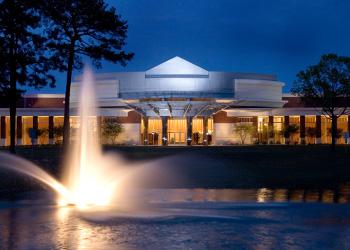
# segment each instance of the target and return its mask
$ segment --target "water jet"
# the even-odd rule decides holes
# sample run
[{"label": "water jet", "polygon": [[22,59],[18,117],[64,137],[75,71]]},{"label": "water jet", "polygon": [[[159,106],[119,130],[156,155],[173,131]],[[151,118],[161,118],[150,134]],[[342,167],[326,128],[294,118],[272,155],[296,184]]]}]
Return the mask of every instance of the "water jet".
[{"label": "water jet", "polygon": [[107,206],[111,204],[115,191],[118,185],[119,177],[126,176],[121,171],[121,160],[117,156],[111,157],[102,153],[98,130],[97,115],[98,115],[94,84],[93,75],[90,69],[85,69],[82,82],[80,86],[80,94],[78,112],[79,127],[76,132],[76,136],[70,145],[69,150],[70,154],[64,162],[65,170],[62,183],[56,179],[39,167],[29,161],[22,158],[4,153],[0,153],[1,162],[0,166],[34,178],[54,190],[58,194],[57,203],[62,206],[74,206],[80,208],[85,208],[93,206]]}]

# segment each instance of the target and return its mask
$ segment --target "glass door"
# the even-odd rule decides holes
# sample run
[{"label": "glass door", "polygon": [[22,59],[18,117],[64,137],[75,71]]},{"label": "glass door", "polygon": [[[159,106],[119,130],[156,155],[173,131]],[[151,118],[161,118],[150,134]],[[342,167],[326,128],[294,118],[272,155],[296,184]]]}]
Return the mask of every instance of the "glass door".
[{"label": "glass door", "polygon": [[168,140],[169,144],[178,145],[185,144],[186,142],[186,137],[184,132],[169,132],[168,135]]},{"label": "glass door", "polygon": [[169,118],[168,121],[168,144],[171,145],[186,145],[186,138],[187,126],[186,119],[182,118]]}]

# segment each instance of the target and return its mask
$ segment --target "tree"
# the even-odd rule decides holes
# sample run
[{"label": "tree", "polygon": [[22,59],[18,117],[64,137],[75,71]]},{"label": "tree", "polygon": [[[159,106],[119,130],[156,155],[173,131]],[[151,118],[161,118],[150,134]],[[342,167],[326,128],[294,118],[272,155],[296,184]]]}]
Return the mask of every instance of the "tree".
[{"label": "tree", "polygon": [[266,144],[267,144],[269,140],[269,136],[271,135],[269,126],[265,124],[261,124],[260,129],[260,131],[259,131],[257,136],[258,138],[259,143]]},{"label": "tree", "polygon": [[[336,139],[340,139],[342,137],[343,133],[343,129],[339,128],[337,128],[335,137]],[[329,128],[331,129],[327,129],[329,130],[326,132],[331,133],[332,133],[332,128]]]},{"label": "tree", "polygon": [[[63,132],[63,126],[61,125],[57,126],[54,126],[53,129],[52,134],[53,132],[53,138],[55,139],[55,143],[58,144],[59,144],[62,142]],[[49,129],[50,128],[39,128],[35,131],[36,133],[37,137],[41,139],[41,144],[43,143],[42,139],[43,139],[42,137],[48,136],[50,132]],[[30,134],[30,130],[33,128],[30,128],[26,131],[28,131],[28,134]]]},{"label": "tree", "polygon": [[306,134],[310,140],[310,138],[311,138],[313,142],[314,143],[317,133],[317,129],[314,127],[309,127],[307,128],[306,129]]},{"label": "tree", "polygon": [[299,125],[295,124],[290,124],[286,126],[282,129],[282,131],[284,138],[285,138],[289,139],[290,137],[295,135],[299,130]]},{"label": "tree", "polygon": [[322,56],[318,64],[310,66],[305,70],[301,71],[297,74],[297,78],[291,90],[293,94],[300,96],[305,103],[321,108],[322,114],[331,119],[332,125],[332,148],[333,152],[335,149],[337,130],[337,120],[340,116],[348,113],[350,90],[350,57],[338,56],[335,54],[328,54]]},{"label": "tree", "polygon": [[31,138],[31,133],[34,133],[35,135],[39,140],[39,144],[43,144],[44,142],[43,137],[47,136],[49,133],[49,129],[47,128],[36,128],[38,129],[31,128],[27,128],[27,133]]},{"label": "tree", "polygon": [[55,141],[56,144],[61,144],[63,139],[64,129],[62,125],[58,125],[60,126],[55,126],[53,129],[53,134]]},{"label": "tree", "polygon": [[277,132],[272,124],[272,126],[269,125],[267,128],[268,141],[269,144],[273,144],[274,142],[275,135]]},{"label": "tree", "polygon": [[51,42],[47,44],[52,53],[52,59],[55,63],[57,69],[67,72],[66,79],[64,116],[64,135],[63,142],[65,146],[69,141],[69,133],[70,129],[69,118],[70,94],[72,75],[73,69],[81,69],[83,57],[91,58],[94,66],[101,67],[101,60],[105,60],[125,66],[127,61],[132,59],[134,53],[125,53],[123,49],[125,42],[127,30],[127,24],[117,13],[115,8],[109,6],[102,0],[44,0],[43,13],[47,20],[46,31]]},{"label": "tree", "polygon": [[102,128],[102,135],[106,138],[110,140],[112,144],[115,144],[116,139],[121,132],[122,134],[123,128],[123,127],[121,124],[114,120],[110,119],[106,119],[103,123]]},{"label": "tree", "polygon": [[37,128],[36,130],[36,134],[39,140],[39,144],[44,144],[44,138],[42,138],[48,136],[49,133],[49,129],[47,128]]},{"label": "tree", "polygon": [[44,47],[45,38],[40,34],[41,16],[38,10],[40,2],[36,0],[26,1],[28,0],[4,0],[0,2],[0,44],[1,48],[0,57],[0,89],[2,97],[5,97],[10,110],[10,152],[15,154],[16,104],[21,92],[17,87],[17,84],[24,86],[25,85],[32,87],[39,88],[48,84],[54,88],[55,80],[52,75],[47,74],[51,65],[45,56]]},{"label": "tree", "polygon": [[252,135],[252,134],[254,130],[254,126],[250,124],[239,124],[235,126],[234,130],[235,134],[236,132],[240,138],[241,142],[241,144],[245,144],[245,141],[248,135]]}]

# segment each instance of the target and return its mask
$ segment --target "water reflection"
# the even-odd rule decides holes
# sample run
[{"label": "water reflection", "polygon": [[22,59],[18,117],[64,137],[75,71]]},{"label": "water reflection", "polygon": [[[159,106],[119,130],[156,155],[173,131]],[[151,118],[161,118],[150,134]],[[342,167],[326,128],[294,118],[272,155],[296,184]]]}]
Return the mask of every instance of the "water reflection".
[{"label": "water reflection", "polygon": [[203,188],[187,189],[150,189],[146,191],[142,191],[139,195],[142,199],[153,202],[231,202],[256,202],[260,203],[273,202],[311,202],[334,203],[350,203],[350,183],[346,183],[340,185],[333,189],[302,189],[298,188],[292,189],[282,189],[278,188],[274,189],[270,188],[244,189],[207,189]]},{"label": "water reflection", "polygon": [[273,194],[274,194],[273,190],[271,190],[267,188],[260,188],[262,189],[258,189],[256,194],[256,198],[257,202],[267,202],[273,200]]},{"label": "water reflection", "polygon": [[[54,235],[53,239],[55,240],[54,245],[61,249],[104,249],[104,242],[97,239],[103,237],[103,231],[101,231],[101,228],[86,221],[82,219],[78,211],[71,207],[58,207],[57,210],[53,211],[54,215],[53,216],[54,219],[52,223],[56,225],[53,231]],[[107,236],[111,238],[111,235]]]},{"label": "water reflection", "polygon": [[[108,217],[102,220],[94,220],[71,207],[58,207],[28,200],[27,203],[13,202],[9,205],[0,203],[0,249],[177,249],[204,249],[208,248],[217,249],[285,249],[294,248],[320,249],[324,246],[336,249],[349,249],[350,235],[344,228],[350,227],[350,212],[349,205],[336,206],[319,203],[350,203],[350,184],[342,184],[333,189],[273,189],[267,188],[245,189],[151,189],[141,190],[134,198],[147,200],[152,202],[170,202],[169,207],[177,211],[188,211],[195,216],[201,213],[206,213],[214,216],[209,218],[172,217],[158,220],[146,219],[138,220]],[[235,205],[227,202],[252,202],[246,206],[239,204]],[[290,202],[289,205],[281,204],[272,204],[276,202]],[[335,240],[329,240],[330,233]],[[310,202],[306,207],[302,202]],[[168,203],[166,205],[161,207],[168,208]],[[259,203],[269,203],[263,205]]]},{"label": "water reflection", "polygon": [[54,237],[56,245],[60,247],[62,249],[72,249],[72,246],[75,246],[77,239],[79,242],[78,234],[77,230],[72,231],[68,230],[69,226],[74,224],[74,227],[78,228],[79,226],[79,221],[76,221],[74,217],[72,215],[72,209],[69,207],[59,207],[56,211],[53,217],[54,217],[54,222],[56,225],[56,236]]}]

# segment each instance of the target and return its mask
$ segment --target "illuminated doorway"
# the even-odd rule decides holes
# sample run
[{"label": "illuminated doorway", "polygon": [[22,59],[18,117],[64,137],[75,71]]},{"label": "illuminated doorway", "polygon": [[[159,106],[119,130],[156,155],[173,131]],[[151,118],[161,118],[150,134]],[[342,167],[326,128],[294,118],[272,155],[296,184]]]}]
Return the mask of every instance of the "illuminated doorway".
[{"label": "illuminated doorway", "polygon": [[148,121],[148,134],[147,138],[148,142],[148,145],[161,145],[162,131],[162,123],[161,119],[157,118],[149,118]]},{"label": "illuminated doorway", "polygon": [[187,123],[185,118],[169,118],[168,121],[168,144],[171,145],[186,145],[187,124]]}]

